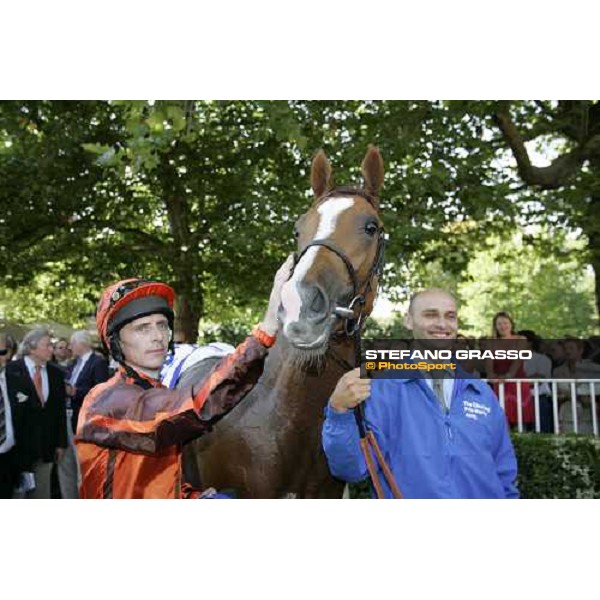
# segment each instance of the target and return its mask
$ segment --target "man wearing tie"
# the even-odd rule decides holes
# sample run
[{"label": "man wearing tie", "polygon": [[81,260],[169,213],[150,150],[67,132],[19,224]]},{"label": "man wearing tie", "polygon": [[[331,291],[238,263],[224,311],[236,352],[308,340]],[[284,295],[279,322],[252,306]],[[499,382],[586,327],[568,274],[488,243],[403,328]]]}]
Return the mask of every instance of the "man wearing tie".
[{"label": "man wearing tie", "polygon": [[95,385],[105,382],[109,378],[108,363],[104,358],[93,352],[91,336],[87,331],[81,330],[73,333],[70,339],[70,349],[75,360],[68,369],[67,399],[67,424],[68,446],[61,461],[57,465],[61,495],[63,499],[79,499],[80,470],[73,438],[76,430],[79,413],[83,400],[87,394]]},{"label": "man wearing tie", "polygon": [[65,384],[64,375],[60,368],[48,362],[52,359],[53,349],[49,330],[42,328],[36,328],[28,333],[24,338],[21,345],[21,359],[13,361],[6,366],[6,378],[8,392],[14,412],[13,418],[20,423],[21,439],[17,440],[24,470],[33,472],[36,486],[34,490],[27,494],[27,498],[51,498],[51,474],[52,464],[61,459],[67,444],[65,396]]},{"label": "man wearing tie", "polygon": [[69,379],[70,384],[67,388],[67,392],[71,399],[71,406],[73,411],[72,420],[72,431],[76,432],[79,413],[84,398],[93,387],[108,380],[109,378],[108,363],[103,357],[93,352],[91,336],[87,331],[81,330],[73,333],[70,340],[70,345],[73,356],[76,360],[72,367]]}]

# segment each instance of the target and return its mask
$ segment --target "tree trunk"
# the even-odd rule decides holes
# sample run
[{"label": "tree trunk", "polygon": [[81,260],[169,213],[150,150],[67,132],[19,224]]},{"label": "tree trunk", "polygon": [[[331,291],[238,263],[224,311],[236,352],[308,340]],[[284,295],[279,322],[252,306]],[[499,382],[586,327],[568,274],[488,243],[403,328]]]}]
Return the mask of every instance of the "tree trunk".
[{"label": "tree trunk", "polygon": [[[600,195],[592,195],[589,207],[588,219],[582,228],[587,236],[590,262],[594,270],[595,282],[596,320],[600,328],[600,224],[597,217],[600,213]],[[600,168],[597,169],[600,175]]]},{"label": "tree trunk", "polygon": [[176,198],[168,202],[169,212],[174,240],[173,263],[175,276],[174,285],[177,295],[177,301],[175,309],[175,340],[179,342],[196,343],[198,336],[198,321],[203,316],[204,308],[203,296],[200,282],[194,271],[198,268],[192,254],[195,246],[190,232],[185,225],[188,217],[181,218],[183,212],[187,213],[187,201]]},{"label": "tree trunk", "polygon": [[173,239],[172,263],[175,275],[174,286],[178,297],[175,309],[176,314],[174,335],[177,342],[196,343],[198,336],[198,322],[203,314],[204,307],[201,283],[194,272],[200,267],[193,254],[197,245],[190,228],[190,208],[187,198],[177,174],[170,162],[171,154],[166,154],[163,158],[161,173],[161,185],[165,199],[170,228]]},{"label": "tree trunk", "polygon": [[592,266],[594,270],[595,280],[595,291],[597,318],[597,324],[600,329],[600,248],[598,248],[596,252],[596,256],[592,258]]},{"label": "tree trunk", "polygon": [[[203,313],[201,296],[196,295],[193,299],[184,292],[178,292],[175,313],[176,311],[174,338],[176,342],[185,343],[195,343],[198,338],[198,322]],[[181,281],[177,288],[182,289]]]},{"label": "tree trunk", "polygon": [[[596,317],[596,321],[600,328],[600,189],[597,183],[590,193],[590,200],[586,217],[581,224],[582,229],[588,238],[588,246],[590,262],[594,271],[595,285]],[[590,158],[589,164],[590,171],[594,174],[594,178],[596,182],[600,181],[600,153]],[[600,118],[593,124],[595,128],[600,128]]]}]

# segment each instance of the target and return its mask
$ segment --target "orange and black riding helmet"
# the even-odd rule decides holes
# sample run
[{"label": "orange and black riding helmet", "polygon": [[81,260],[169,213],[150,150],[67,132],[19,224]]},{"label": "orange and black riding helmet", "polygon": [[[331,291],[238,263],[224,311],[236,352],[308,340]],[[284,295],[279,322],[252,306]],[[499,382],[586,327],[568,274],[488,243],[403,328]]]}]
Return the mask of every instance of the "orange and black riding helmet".
[{"label": "orange and black riding helmet", "polygon": [[174,317],[173,307],[175,298],[175,291],[169,286],[161,282],[136,278],[132,278],[117,282],[105,289],[98,304],[96,315],[96,322],[99,335],[103,343],[117,361],[122,361],[120,346],[118,342],[118,332],[126,324],[136,319],[152,314],[161,313],[167,317],[171,330],[173,329]]}]

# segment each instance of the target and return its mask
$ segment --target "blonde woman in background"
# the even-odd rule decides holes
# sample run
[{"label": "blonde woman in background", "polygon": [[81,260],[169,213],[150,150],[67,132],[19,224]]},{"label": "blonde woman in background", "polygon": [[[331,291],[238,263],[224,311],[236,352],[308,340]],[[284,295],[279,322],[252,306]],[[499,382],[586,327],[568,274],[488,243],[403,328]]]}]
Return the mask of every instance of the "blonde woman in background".
[{"label": "blonde woman in background", "polygon": [[[515,427],[518,423],[518,386],[521,392],[522,419],[526,430],[533,429],[534,417],[534,408],[531,400],[530,387],[529,383],[513,382],[504,383],[504,408],[510,426]],[[527,350],[527,341],[525,337],[517,334],[513,320],[507,312],[501,311],[494,315],[492,323],[492,338],[489,342],[489,348],[493,350],[506,349]],[[503,379],[525,379],[526,375],[522,359],[486,359],[486,376],[493,383],[496,394],[500,399],[500,385]]]}]

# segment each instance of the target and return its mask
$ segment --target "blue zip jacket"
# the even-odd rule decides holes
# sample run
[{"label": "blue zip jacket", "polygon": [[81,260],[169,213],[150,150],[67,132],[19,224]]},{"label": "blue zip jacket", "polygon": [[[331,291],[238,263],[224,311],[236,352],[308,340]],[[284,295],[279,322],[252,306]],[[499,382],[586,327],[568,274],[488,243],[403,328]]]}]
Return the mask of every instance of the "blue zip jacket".
[{"label": "blue zip jacket", "polygon": [[[408,379],[377,379],[372,381],[371,396],[365,402],[365,415],[367,427],[372,430],[405,498],[519,498],[519,493],[515,485],[517,473],[517,462],[508,431],[505,415],[491,389],[485,382],[473,379],[455,379],[449,411],[442,410],[434,393],[422,377]],[[331,473],[337,478],[350,482],[362,481],[367,475],[367,469],[359,444],[359,435],[353,411],[339,413],[327,405],[322,433],[322,442]],[[392,497],[389,487],[381,475],[386,497]]]}]

